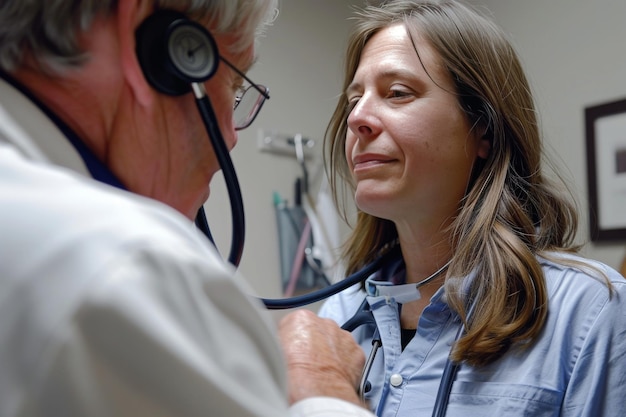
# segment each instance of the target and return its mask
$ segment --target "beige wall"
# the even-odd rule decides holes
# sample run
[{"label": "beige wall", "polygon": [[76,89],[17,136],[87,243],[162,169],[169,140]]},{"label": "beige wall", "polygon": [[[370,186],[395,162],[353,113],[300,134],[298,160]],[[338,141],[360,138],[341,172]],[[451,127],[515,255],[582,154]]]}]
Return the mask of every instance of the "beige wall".
[{"label": "beige wall", "polygon": [[[575,192],[580,206],[581,222],[578,237],[581,242],[589,240],[588,223],[587,183],[584,107],[626,98],[626,0],[473,0],[473,3],[488,7],[497,23],[509,32],[525,66],[536,98],[547,145],[560,160]],[[626,253],[626,242],[599,245],[588,243],[583,250],[583,254],[607,263],[617,269]],[[623,211],[626,220],[626,206]]]}]

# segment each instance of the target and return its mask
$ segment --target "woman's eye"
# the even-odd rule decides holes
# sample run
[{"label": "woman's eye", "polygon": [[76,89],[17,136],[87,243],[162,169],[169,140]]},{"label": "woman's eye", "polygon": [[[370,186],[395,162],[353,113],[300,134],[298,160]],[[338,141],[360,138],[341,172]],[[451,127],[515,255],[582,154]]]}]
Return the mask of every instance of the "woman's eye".
[{"label": "woman's eye", "polygon": [[391,98],[404,98],[411,95],[411,92],[410,92],[405,89],[393,88],[394,89],[390,89],[388,96]]},{"label": "woman's eye", "polygon": [[346,113],[349,114],[350,114],[358,102],[360,97],[352,97],[348,99],[348,102],[346,106]]}]

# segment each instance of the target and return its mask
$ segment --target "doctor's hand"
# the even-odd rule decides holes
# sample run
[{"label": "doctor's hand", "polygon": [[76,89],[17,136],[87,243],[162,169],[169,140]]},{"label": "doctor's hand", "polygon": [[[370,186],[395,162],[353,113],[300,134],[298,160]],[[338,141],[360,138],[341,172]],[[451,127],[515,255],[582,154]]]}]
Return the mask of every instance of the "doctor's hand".
[{"label": "doctor's hand", "polygon": [[341,329],[334,321],[318,317],[315,313],[305,309],[295,311],[282,318],[279,327],[279,334],[287,362],[289,383],[289,396],[291,404],[309,397],[318,396],[326,396],[333,397],[361,405],[357,390],[365,359],[362,349],[354,340],[351,333]]}]

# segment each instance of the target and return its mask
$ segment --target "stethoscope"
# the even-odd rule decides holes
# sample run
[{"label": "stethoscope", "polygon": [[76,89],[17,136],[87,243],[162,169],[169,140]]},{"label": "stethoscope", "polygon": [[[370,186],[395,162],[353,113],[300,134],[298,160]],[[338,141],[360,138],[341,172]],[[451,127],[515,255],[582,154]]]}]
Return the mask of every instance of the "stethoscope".
[{"label": "stethoscope", "polygon": [[[244,247],[245,229],[245,221],[242,196],[236,173],[212,106],[205,90],[204,82],[213,75],[219,62],[217,46],[209,33],[201,26],[186,19],[178,13],[164,12],[156,13],[143,24],[138,31],[138,45],[147,44],[150,48],[138,54],[142,67],[152,85],[166,94],[184,94],[188,89],[192,91],[202,120],[224,176],[230,201],[232,221],[232,231],[231,244],[228,260],[236,268],[239,264]],[[387,262],[401,256],[399,245],[391,245],[382,249],[374,261],[342,281],[312,293],[284,299],[260,299],[268,309],[286,309],[304,306],[324,299],[365,280]],[[459,366],[448,360],[445,367],[434,410],[432,416],[444,416],[451,387]],[[195,224],[216,247],[202,206],[196,215]],[[365,307],[343,326],[346,330],[351,326],[373,321],[372,312],[366,313]],[[376,352],[382,344],[377,337],[376,346],[368,359],[361,382],[361,394],[365,389],[366,381]],[[155,35],[166,41],[169,54],[162,54],[152,39]],[[444,267],[416,285],[416,289],[432,280],[448,266]],[[456,339],[463,333],[462,325]],[[157,61],[153,61],[153,55],[157,57]],[[147,42],[139,42],[142,38]]]}]

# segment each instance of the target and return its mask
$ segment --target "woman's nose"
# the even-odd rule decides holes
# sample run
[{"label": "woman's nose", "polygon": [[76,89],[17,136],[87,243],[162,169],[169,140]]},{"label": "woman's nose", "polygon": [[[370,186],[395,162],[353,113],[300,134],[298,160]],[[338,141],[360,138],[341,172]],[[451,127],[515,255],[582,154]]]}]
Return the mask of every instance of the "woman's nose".
[{"label": "woman's nose", "polygon": [[366,138],[377,134],[380,130],[380,121],[377,114],[375,101],[370,98],[363,96],[354,106],[350,112],[347,119],[348,126],[351,131],[360,138]]}]

